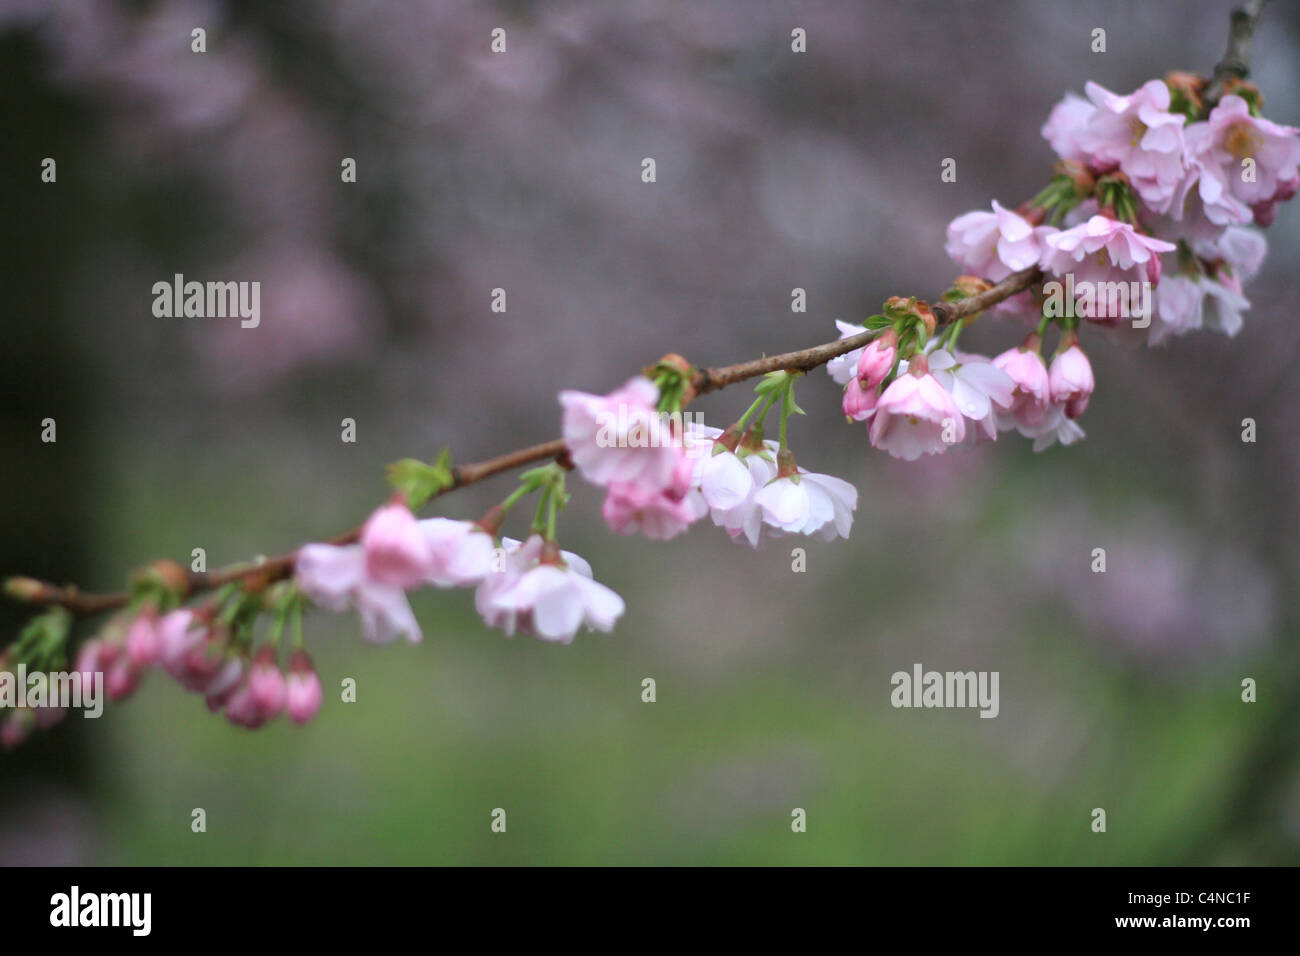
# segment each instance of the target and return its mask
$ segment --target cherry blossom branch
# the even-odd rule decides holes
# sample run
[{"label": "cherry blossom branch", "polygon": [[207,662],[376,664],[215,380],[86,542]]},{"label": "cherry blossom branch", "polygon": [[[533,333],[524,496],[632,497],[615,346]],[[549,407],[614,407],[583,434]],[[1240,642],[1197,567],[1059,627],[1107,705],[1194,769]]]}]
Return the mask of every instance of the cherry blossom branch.
[{"label": "cherry blossom branch", "polygon": [[[697,370],[692,379],[692,391],[697,395],[718,390],[775,371],[808,371],[867,344],[878,333],[867,331],[812,347],[720,367]],[[12,577],[5,582],[5,594],[16,600],[36,606],[60,606],[78,616],[92,616],[124,608],[131,598],[128,592],[96,594],[84,592],[72,584],[61,586],[29,577]],[[186,572],[186,596],[216,590],[231,584],[241,584],[248,590],[260,590],[292,575],[298,550],[210,572]],[[480,462],[451,467],[451,480],[430,497],[436,497],[507,471],[550,460],[567,465],[567,450],[562,439],[553,439]],[[1029,288],[1043,277],[1040,269],[1033,267],[1013,274],[987,289],[954,302],[942,302],[931,306],[937,329],[971,317]],[[330,539],[329,544],[344,545],[357,542],[363,529],[359,526]]]},{"label": "cherry blossom branch", "polygon": [[[808,371],[868,344],[878,332],[866,330],[857,334],[812,347],[721,367],[694,370],[685,400],[775,371]],[[1202,112],[1206,114],[1231,87],[1248,75],[1252,39],[1266,0],[1247,0],[1231,14],[1228,47],[1222,59],[1216,64],[1201,94]],[[29,577],[13,577],[4,582],[4,591],[13,599],[36,606],[61,607],[78,616],[91,616],[125,607],[131,598],[128,592],[99,594],[83,592],[73,584],[61,586]],[[240,584],[247,590],[259,590],[292,575],[298,550],[211,572],[183,572],[186,596]],[[506,471],[550,460],[568,466],[568,452],[562,439],[554,439],[481,462],[451,467],[448,479],[429,496],[435,497]],[[1014,273],[986,290],[954,301],[941,302],[930,307],[937,329],[971,317],[1027,289],[1043,279],[1043,272],[1036,266]],[[362,528],[358,527],[332,538],[329,544],[344,545],[358,541]]]},{"label": "cherry blossom branch", "polygon": [[[698,370],[692,382],[696,395],[718,390],[732,384],[775,371],[807,371],[820,366],[834,358],[865,346],[877,334],[873,331],[866,331],[836,341],[805,349],[761,358],[720,368]],[[1011,275],[984,291],[953,302],[938,303],[930,307],[936,318],[936,329],[973,316],[1027,289],[1042,279],[1042,271],[1035,266]]]}]

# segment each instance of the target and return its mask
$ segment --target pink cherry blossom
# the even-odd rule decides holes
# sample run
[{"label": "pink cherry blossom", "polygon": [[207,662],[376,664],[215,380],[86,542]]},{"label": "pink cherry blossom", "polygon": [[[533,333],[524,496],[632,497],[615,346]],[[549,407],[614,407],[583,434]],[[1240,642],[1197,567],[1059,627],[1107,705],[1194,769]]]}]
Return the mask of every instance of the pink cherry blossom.
[{"label": "pink cherry blossom", "polygon": [[1085,437],[1085,432],[1074,419],[1066,415],[1064,404],[1053,403],[1042,420],[1035,425],[1018,425],[1017,429],[1024,437],[1033,439],[1033,451],[1040,452],[1057,442],[1066,447]]},{"label": "pink cherry blossom", "polygon": [[1011,405],[998,413],[999,427],[1004,430],[1020,425],[1034,426],[1041,423],[1047,413],[1051,400],[1048,371],[1039,352],[1039,338],[1032,332],[1023,345],[1002,352],[992,360],[993,364],[1007,374],[1014,386]]},{"label": "pink cherry blossom", "polygon": [[[985,437],[996,441],[997,431],[997,410],[1008,410],[1013,404],[1016,385],[1009,375],[986,357],[967,353],[955,354],[947,349],[935,349],[928,357],[928,364],[934,377],[952,396],[958,408],[964,416],[980,426]],[[977,434],[975,429],[970,429],[969,434],[973,439]]]},{"label": "pink cherry blossom", "polygon": [[[1193,124],[1187,131],[1188,152],[1202,180],[1209,179],[1213,184],[1212,189],[1222,188],[1237,202],[1246,207],[1270,206],[1294,195],[1296,182],[1300,181],[1300,128],[1280,125],[1251,115],[1247,102],[1241,96],[1227,95],[1216,105],[1206,122]],[[1254,166],[1250,175],[1245,175],[1247,160]]]},{"label": "pink cherry blossom", "polygon": [[432,558],[427,580],[438,587],[475,586],[492,570],[496,544],[493,536],[477,523],[436,517],[419,521],[420,530],[430,545]]},{"label": "pink cherry blossom", "polygon": [[857,490],[852,484],[830,475],[813,473],[801,468],[796,474],[775,479],[758,491],[755,499],[770,534],[776,536],[791,534],[815,535],[823,540],[849,536],[857,503]]},{"label": "pink cherry blossom", "polygon": [[1243,283],[1251,280],[1258,274],[1267,253],[1267,240],[1261,232],[1255,229],[1237,226],[1229,226],[1221,232],[1214,242],[1192,247],[1196,255],[1211,262],[1218,262],[1228,267],[1237,283]]},{"label": "pink cherry blossom", "polygon": [[1037,265],[1043,253],[1043,241],[1056,230],[1045,227],[1035,228],[1028,220],[1012,211],[1006,210],[994,199],[991,212],[973,211],[956,218],[948,226],[946,248],[948,255],[964,271],[996,282],[1015,272]]},{"label": "pink cherry blossom", "polygon": [[1116,164],[1125,175],[1145,205],[1155,212],[1169,211],[1184,176],[1183,152],[1185,116],[1170,112],[1170,91],[1162,80],[1150,80],[1129,96],[1119,96],[1090,81],[1085,88],[1088,98],[1096,108],[1078,132],[1077,143],[1094,165]]},{"label": "pink cherry blossom", "polygon": [[608,632],[624,611],[624,602],[614,591],[592,579],[589,565],[568,552],[560,552],[538,535],[533,535],[528,541],[507,553],[507,569],[485,580],[477,596],[480,609],[489,625],[501,627],[507,634],[530,633],[544,640],[569,643],[580,626]]},{"label": "pink cherry blossom", "polygon": [[215,626],[197,632],[201,639],[190,644],[179,664],[168,670],[183,687],[191,691],[205,693],[220,677],[229,655],[229,642],[223,627]]},{"label": "pink cherry blossom", "polygon": [[560,393],[559,400],[563,408],[562,435],[575,466],[592,483],[603,486],[616,482],[634,482],[648,489],[664,488],[670,483],[682,450],[682,439],[657,410],[658,388],[646,378],[638,376],[630,380],[621,388],[604,396],[569,390]]},{"label": "pink cherry blossom", "polygon": [[710,508],[710,516],[715,525],[723,528],[734,541],[744,540],[752,547],[757,547],[763,526],[763,513],[756,500],[758,492],[776,477],[776,465],[774,459],[775,443],[766,443],[763,451],[741,449],[738,456],[748,475],[748,482],[733,474],[737,484],[736,490],[743,486],[746,490],[744,496],[729,496],[736,502],[728,506],[722,502]]},{"label": "pink cherry blossom", "polygon": [[1200,275],[1175,275],[1166,279],[1157,290],[1156,318],[1150,329],[1150,344],[1154,346],[1164,343],[1170,336],[1181,335],[1192,330],[1205,328],[1231,336],[1235,336],[1242,326],[1242,312],[1249,308],[1250,303],[1239,292],[1212,278]]},{"label": "pink cherry blossom", "polygon": [[[1224,167],[1207,156],[1191,154],[1186,157],[1187,171],[1177,190],[1169,211],[1172,217],[1185,225],[1170,234],[1202,241],[1215,238],[1221,228],[1228,225],[1249,223],[1254,215],[1250,206],[1235,196]],[[1206,124],[1194,124],[1192,131],[1203,128]]]},{"label": "pink cherry blossom", "polygon": [[1049,385],[1052,402],[1063,406],[1066,416],[1071,419],[1077,418],[1085,411],[1094,388],[1094,378],[1091,366],[1074,333],[1068,332],[1063,335],[1061,345],[1049,368]]},{"label": "pink cherry blossom", "polygon": [[352,608],[359,614],[365,639],[374,643],[388,643],[402,636],[412,643],[420,642],[423,636],[402,587],[373,581],[367,576],[365,555],[361,545],[336,546],[324,544],[311,544],[303,547],[297,553],[295,565],[295,580],[301,591],[320,607],[337,612]]},{"label": "pink cherry blossom", "polygon": [[919,356],[910,363],[907,373],[899,375],[883,392],[870,428],[870,443],[897,458],[912,461],[924,454],[936,454],[945,451],[950,443],[959,443],[965,440],[965,419],[950,393],[930,374],[925,357]]},{"label": "pink cherry blossom", "polygon": [[364,556],[366,578],[376,584],[405,589],[419,585],[431,574],[433,562],[433,551],[416,518],[404,503],[394,502],[377,509],[369,518],[363,528],[360,541]]},{"label": "pink cherry blossom", "polygon": [[682,533],[694,522],[705,515],[708,510],[700,491],[692,487],[691,481],[696,462],[682,455],[670,486],[659,489],[649,489],[637,482],[615,482],[610,485],[602,509],[602,516],[610,528],[617,533],[628,535],[640,532],[652,540],[668,540]]},{"label": "pink cherry blossom", "polygon": [[1074,295],[1074,313],[1096,322],[1113,323],[1139,315],[1149,304],[1150,288],[1159,282],[1161,271],[1160,253],[1174,251],[1175,244],[1143,234],[1127,223],[1098,214],[1084,222],[1048,237],[1046,241],[1048,248],[1042,263],[1044,270],[1063,281],[1054,294]]},{"label": "pink cherry blossom", "polygon": [[1096,159],[1079,145],[1079,136],[1097,108],[1088,101],[1070,92],[1052,110],[1040,133],[1047,140],[1060,158],[1089,164]]}]

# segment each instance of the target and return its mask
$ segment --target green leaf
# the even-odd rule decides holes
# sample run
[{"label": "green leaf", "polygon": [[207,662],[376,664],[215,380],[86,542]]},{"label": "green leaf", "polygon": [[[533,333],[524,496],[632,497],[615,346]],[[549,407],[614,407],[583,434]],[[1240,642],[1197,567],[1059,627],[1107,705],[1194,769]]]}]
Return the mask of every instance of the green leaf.
[{"label": "green leaf", "polygon": [[454,485],[449,449],[443,449],[434,463],[425,463],[413,458],[402,459],[387,466],[387,477],[390,484],[396,490],[404,494],[408,505],[413,510],[418,510],[432,497]]}]

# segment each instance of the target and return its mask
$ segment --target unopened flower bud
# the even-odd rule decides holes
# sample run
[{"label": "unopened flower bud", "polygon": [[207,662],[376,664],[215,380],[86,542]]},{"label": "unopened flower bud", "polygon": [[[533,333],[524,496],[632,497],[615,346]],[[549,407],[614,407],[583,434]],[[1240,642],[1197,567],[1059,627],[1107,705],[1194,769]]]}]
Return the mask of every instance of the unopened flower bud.
[{"label": "unopened flower bud", "polygon": [[318,676],[306,651],[300,649],[295,651],[291,659],[289,672],[286,682],[286,708],[289,718],[295,723],[301,725],[310,722],[319,712],[323,698],[323,690]]},{"label": "unopened flower bud", "polygon": [[960,275],[954,281],[952,287],[961,293],[963,297],[970,297],[987,291],[993,287],[993,283],[988,280],[973,275]]},{"label": "unopened flower bud", "polygon": [[6,580],[4,586],[5,593],[12,598],[28,603],[37,601],[45,592],[45,585],[35,578],[21,577],[11,577]]},{"label": "unopened flower bud", "polygon": [[278,666],[274,649],[268,646],[262,648],[255,658],[248,677],[249,690],[253,700],[262,710],[267,718],[275,717],[284,709],[286,694],[285,679]]}]

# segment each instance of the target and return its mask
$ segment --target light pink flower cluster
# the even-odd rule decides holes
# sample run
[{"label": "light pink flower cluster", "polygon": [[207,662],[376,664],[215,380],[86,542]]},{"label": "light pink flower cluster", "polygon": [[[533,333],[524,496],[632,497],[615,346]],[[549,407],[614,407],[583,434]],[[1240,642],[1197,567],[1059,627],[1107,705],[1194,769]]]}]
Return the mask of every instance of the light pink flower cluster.
[{"label": "light pink flower cluster", "polygon": [[[1000,365],[984,356],[938,347],[938,340],[930,340],[928,351],[900,360],[897,354],[898,335],[888,328],[860,353],[859,362],[845,388],[842,407],[847,420],[867,422],[870,444],[899,459],[913,461],[925,455],[940,454],[953,445],[976,442],[980,437],[996,441],[1000,413],[1013,408],[1017,385]],[[897,374],[890,378],[897,359]]]},{"label": "light pink flower cluster", "polygon": [[[1204,120],[1188,118],[1199,105],[1199,86],[1173,73],[1168,81],[1152,80],[1126,97],[1089,82],[1086,99],[1069,95],[1053,109],[1041,132],[1061,159],[1053,185],[1014,211],[999,204],[956,217],[947,228],[945,251],[966,274],[991,283],[1032,267],[1042,270],[1044,281],[992,308],[1006,315],[1034,308],[1038,331],[992,360],[955,350],[956,328],[950,340],[936,341],[895,315],[869,327],[883,330],[873,342],[829,361],[828,372],[844,388],[841,409],[848,420],[868,423],[871,444],[907,461],[1013,429],[1033,441],[1035,450],[1084,437],[1078,422],[1095,386],[1091,365],[1078,340],[1080,321],[1128,333],[1127,322],[1153,346],[1192,329],[1206,328],[1235,335],[1249,306],[1241,286],[1258,271],[1267,249],[1264,237],[1244,224],[1271,224],[1278,204],[1293,197],[1300,182],[1300,130],[1261,119],[1247,95],[1225,95]],[[1042,333],[1055,322],[1062,334],[1050,366],[1042,356]],[[841,338],[861,334],[863,328],[837,321]],[[915,337],[900,355],[899,340],[910,328]],[[1169,269],[1161,257],[1177,253]]]},{"label": "light pink flower cluster", "polygon": [[657,408],[660,396],[656,384],[639,375],[617,390],[604,396],[569,390],[560,393],[559,400],[563,410],[562,434],[574,465],[587,480],[608,490],[601,512],[608,526],[618,534],[642,533],[654,540],[667,540],[677,536],[706,513],[702,500],[690,483],[693,467],[681,417],[664,414]]},{"label": "light pink flower cluster", "polygon": [[309,656],[301,649],[291,652],[288,676],[281,671],[276,650],[268,644],[250,658],[249,650],[233,640],[227,627],[210,616],[185,607],[160,615],[147,607],[137,613],[124,628],[116,623],[81,646],[74,668],[85,682],[102,673],[107,698],[119,702],[134,693],[146,672],[154,668],[164,671],[186,690],[203,695],[210,711],[224,713],[229,722],[252,729],[259,727],[283,714],[299,725],[313,720],[322,704],[322,688]]},{"label": "light pink flower cluster", "polygon": [[[1300,182],[1300,128],[1280,125],[1258,116],[1244,95],[1225,95],[1203,120],[1192,120],[1172,107],[1173,76],[1169,81],[1151,80],[1130,96],[1118,96],[1091,82],[1087,86],[1088,100],[1068,97],[1054,109],[1042,132],[1062,159],[1082,164],[1093,178],[1120,174],[1137,196],[1136,222],[1123,222],[1091,200],[1078,208],[1093,210],[1064,230],[1045,239],[1049,251],[1039,263],[1049,274],[1097,283],[1146,281],[1156,288],[1154,315],[1141,316],[1152,346],[1193,329],[1206,328],[1234,335],[1248,306],[1240,285],[1257,271],[1266,247],[1263,236],[1241,228],[1250,223],[1266,227],[1272,223],[1278,204],[1294,197]],[[1180,250],[1175,269],[1163,283],[1161,255]],[[1132,317],[1098,309],[1086,318],[1108,321]]]},{"label": "light pink flower cluster", "polygon": [[358,544],[338,546],[314,543],[299,550],[296,563],[296,586],[319,607],[336,612],[357,611],[365,638],[375,643],[387,643],[401,637],[416,643],[423,637],[406,592],[424,586],[477,588],[476,602],[485,622],[510,634],[520,631],[554,641],[569,642],[581,625],[607,631],[623,611],[622,599],[592,579],[589,565],[575,554],[544,547],[542,536],[534,535],[524,545],[505,537],[498,546],[494,529],[478,523],[441,518],[418,520],[403,503],[394,502],[378,508],[364,526]]},{"label": "light pink flower cluster", "polygon": [[590,565],[575,553],[564,551],[535,534],[523,542],[509,538],[502,539],[505,556],[503,569],[487,576],[478,586],[475,597],[476,605],[487,625],[501,629],[509,636],[519,633],[531,634],[545,641],[570,643],[581,626],[609,633],[626,608],[623,599],[608,587],[594,580]]},{"label": "light pink flower cluster", "polygon": [[779,537],[800,533],[827,541],[850,535],[858,495],[855,486],[834,476],[811,472],[791,462],[783,467],[777,441],[746,439],[732,430],[725,432],[709,426],[697,425],[692,428],[691,439],[699,449],[692,481],[701,495],[714,525],[723,528],[734,541],[745,542],[756,549],[762,536]]}]

